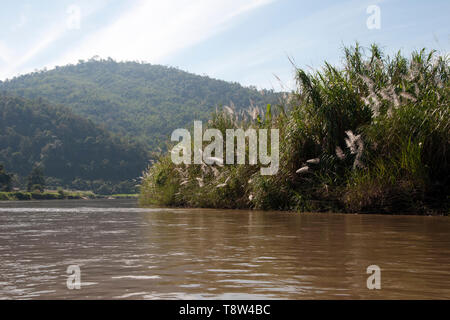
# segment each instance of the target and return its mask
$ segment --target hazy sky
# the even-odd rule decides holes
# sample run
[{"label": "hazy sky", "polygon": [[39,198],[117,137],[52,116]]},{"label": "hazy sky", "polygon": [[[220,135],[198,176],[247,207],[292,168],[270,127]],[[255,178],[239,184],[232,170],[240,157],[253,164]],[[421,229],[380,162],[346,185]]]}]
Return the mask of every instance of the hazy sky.
[{"label": "hazy sky", "polygon": [[[436,49],[442,53],[450,52],[450,0],[418,1],[411,0],[361,1],[240,0],[126,0],[58,0],[12,1],[0,0],[0,80],[46,67],[75,63],[80,59],[87,59],[97,55],[104,58],[111,57],[117,60],[136,60],[179,67],[186,71],[263,88],[279,90],[282,85],[292,89],[293,67],[287,57],[292,57],[298,67],[307,68],[319,68],[324,60],[337,64],[341,61],[343,45],[351,45],[358,40],[364,47],[375,41],[391,53],[400,49],[406,53],[424,47]],[[379,21],[374,10],[374,5],[379,8]]]}]

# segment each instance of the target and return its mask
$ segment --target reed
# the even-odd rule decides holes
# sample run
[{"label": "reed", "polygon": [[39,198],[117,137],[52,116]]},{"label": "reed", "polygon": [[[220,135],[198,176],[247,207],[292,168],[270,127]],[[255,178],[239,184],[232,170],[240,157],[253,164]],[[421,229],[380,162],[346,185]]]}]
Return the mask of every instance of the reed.
[{"label": "reed", "polygon": [[259,165],[174,165],[166,154],[143,174],[140,199],[143,205],[151,204],[200,207],[272,209],[278,210],[401,213],[449,213],[450,118],[449,103],[449,58],[432,51],[421,50],[406,58],[399,52],[393,57],[385,56],[377,45],[365,49],[357,45],[344,49],[345,63],[339,68],[326,63],[322,69],[311,74],[300,69],[296,71],[297,90],[288,94],[276,105],[263,108],[251,105],[248,110],[237,110],[231,105],[215,111],[207,127],[220,129],[225,136],[225,129],[248,128],[278,128],[280,133],[280,169],[274,176],[260,176]]}]

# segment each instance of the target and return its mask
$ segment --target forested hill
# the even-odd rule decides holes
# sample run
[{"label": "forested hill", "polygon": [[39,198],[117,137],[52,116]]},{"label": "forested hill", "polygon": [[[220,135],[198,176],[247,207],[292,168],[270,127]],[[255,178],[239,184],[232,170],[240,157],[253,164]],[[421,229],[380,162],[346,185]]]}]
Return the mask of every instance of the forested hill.
[{"label": "forested hill", "polygon": [[147,150],[140,145],[128,143],[119,137],[113,135],[90,121],[75,115],[67,108],[51,106],[42,99],[30,100],[0,94],[0,163],[4,165],[7,170],[23,177],[29,174],[32,168],[37,165],[44,167],[45,175],[63,186],[69,186],[80,189],[92,189],[91,185],[76,185],[85,184],[97,179],[97,187],[101,187],[104,182],[116,183],[138,177],[149,161]]},{"label": "forested hill", "polygon": [[150,146],[155,146],[168,139],[173,129],[181,127],[191,126],[194,119],[207,120],[217,106],[233,103],[237,109],[250,106],[251,103],[261,106],[277,103],[279,94],[267,90],[261,91],[244,87],[237,83],[231,83],[185,72],[175,68],[134,62],[119,63],[112,60],[91,60],[73,65],[58,67],[49,71],[41,71],[18,77],[0,84],[0,90],[5,90],[26,98],[42,97],[53,103],[58,103],[71,108],[75,114],[87,117],[97,123],[105,124],[106,128],[116,133],[129,136],[145,142]]}]

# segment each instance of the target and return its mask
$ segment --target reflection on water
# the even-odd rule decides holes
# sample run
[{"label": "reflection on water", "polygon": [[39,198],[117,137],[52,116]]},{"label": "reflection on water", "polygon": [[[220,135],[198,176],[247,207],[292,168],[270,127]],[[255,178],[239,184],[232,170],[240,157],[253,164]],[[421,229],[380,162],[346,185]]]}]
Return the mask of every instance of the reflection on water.
[{"label": "reflection on water", "polygon": [[[300,214],[272,212],[192,209],[141,209],[131,200],[59,201],[9,202],[0,204],[0,298],[41,299],[63,298],[88,299],[179,299],[272,299],[361,298],[365,299],[420,298],[450,298],[450,219],[446,217],[427,217],[323,214]],[[381,290],[368,290],[366,268],[373,263],[381,267]],[[79,265],[81,269],[81,290],[69,290],[66,285],[67,275],[66,270],[69,265]]]}]

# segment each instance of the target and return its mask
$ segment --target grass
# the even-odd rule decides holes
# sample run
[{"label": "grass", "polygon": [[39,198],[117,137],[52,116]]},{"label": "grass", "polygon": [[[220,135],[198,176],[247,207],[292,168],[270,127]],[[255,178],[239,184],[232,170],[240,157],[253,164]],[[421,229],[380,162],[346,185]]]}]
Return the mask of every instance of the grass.
[{"label": "grass", "polygon": [[111,197],[115,199],[136,199],[140,196],[137,194],[114,194],[109,197]]},{"label": "grass", "polygon": [[274,176],[260,176],[259,165],[174,165],[167,154],[144,173],[141,189],[140,200],[142,205],[152,204],[174,206],[228,208],[250,208],[272,210],[317,211],[380,213],[448,214],[450,206],[449,169],[450,157],[449,58],[426,50],[415,52],[407,59],[399,53],[393,57],[385,56],[377,46],[366,49],[356,46],[344,49],[345,63],[339,68],[326,63],[321,70],[311,73],[298,69],[296,73],[297,90],[289,94],[277,105],[263,109],[253,106],[248,110],[235,110],[231,105],[215,113],[208,125],[224,133],[226,128],[276,128],[280,130],[280,170]]},{"label": "grass", "polygon": [[0,192],[0,201],[9,201],[32,200],[56,200],[79,199],[105,199],[109,198],[118,199],[137,199],[139,195],[135,194],[126,194],[104,195],[97,195],[90,191],[70,191],[60,190],[56,192],[53,191],[37,192],[15,191],[13,192]]}]

